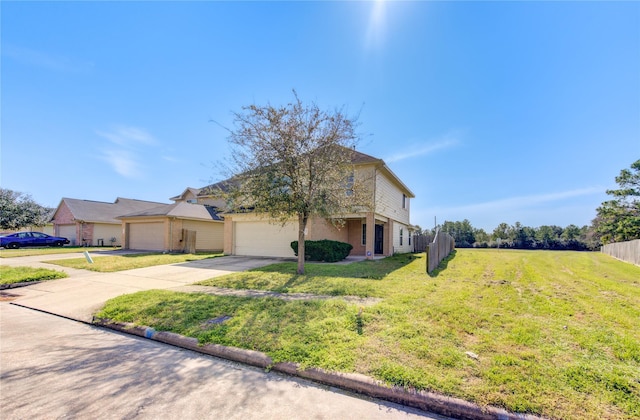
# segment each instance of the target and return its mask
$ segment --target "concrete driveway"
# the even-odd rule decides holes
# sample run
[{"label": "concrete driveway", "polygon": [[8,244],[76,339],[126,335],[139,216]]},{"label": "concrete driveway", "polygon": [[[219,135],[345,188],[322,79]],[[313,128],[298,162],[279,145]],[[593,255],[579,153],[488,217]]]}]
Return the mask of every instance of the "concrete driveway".
[{"label": "concrete driveway", "polygon": [[60,270],[68,273],[71,277],[6,291],[16,296],[13,302],[23,306],[86,322],[91,322],[93,313],[100,309],[106,301],[117,296],[152,289],[176,289],[195,282],[227,274],[264,266],[283,261],[276,258],[261,258],[229,256],[183,263],[149,267],[112,273],[99,273],[85,270],[69,269],[51,264],[45,261],[63,258],[80,258],[83,254],[66,254],[31,257],[5,258],[0,261],[1,265],[42,267]]}]

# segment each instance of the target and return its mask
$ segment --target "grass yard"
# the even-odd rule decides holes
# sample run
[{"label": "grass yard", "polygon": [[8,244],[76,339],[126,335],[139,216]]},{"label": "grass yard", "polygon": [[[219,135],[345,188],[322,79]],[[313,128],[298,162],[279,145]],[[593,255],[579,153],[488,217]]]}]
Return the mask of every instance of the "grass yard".
[{"label": "grass yard", "polygon": [[92,252],[109,250],[118,248],[110,248],[100,247],[96,248],[86,247],[77,247],[79,246],[70,247],[64,246],[66,247],[29,247],[17,249],[8,249],[0,248],[0,258],[6,258],[30,256],[42,255],[57,254],[80,253],[87,251]]},{"label": "grass yard", "polygon": [[[216,286],[339,295],[377,296],[384,301],[364,309],[359,319],[359,307],[340,300],[284,301],[273,298],[257,299],[151,290],[110,300],[97,316],[196,337],[203,343],[217,343],[267,352],[275,361],[291,361],[328,370],[361,373],[401,386],[434,391],[482,404],[503,407],[514,412],[531,413],[551,418],[596,419],[640,418],[640,268],[597,253],[461,249],[442,263],[447,267],[431,276],[425,274],[425,255],[399,255],[382,260],[361,262],[348,265],[308,264],[306,276],[295,275],[296,263],[285,263],[201,282]],[[232,317],[220,325],[209,320],[223,315]]]},{"label": "grass yard", "polygon": [[100,272],[113,272],[153,266],[180,263],[218,257],[224,255],[220,253],[181,254],[144,253],[142,254],[129,254],[113,256],[92,256],[93,263],[89,263],[85,258],[67,259],[47,261],[49,263],[72,268],[83,269]]},{"label": "grass yard", "polygon": [[41,268],[21,267],[0,266],[0,285],[14,284],[17,283],[37,281],[44,281],[58,279],[67,277],[66,273],[59,271]]}]

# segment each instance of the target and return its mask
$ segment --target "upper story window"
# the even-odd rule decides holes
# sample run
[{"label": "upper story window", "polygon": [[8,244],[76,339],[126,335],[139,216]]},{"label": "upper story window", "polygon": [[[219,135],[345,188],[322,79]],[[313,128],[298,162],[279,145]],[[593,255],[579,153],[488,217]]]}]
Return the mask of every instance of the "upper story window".
[{"label": "upper story window", "polygon": [[355,173],[351,172],[346,181],[346,195],[348,196],[352,196],[354,193],[354,189],[353,191],[354,185],[354,174]]},{"label": "upper story window", "polygon": [[403,193],[402,200],[402,208],[405,209],[407,208],[407,196],[404,194]]},{"label": "upper story window", "polygon": [[188,203],[197,204],[198,200],[196,199],[188,199],[187,201]]}]

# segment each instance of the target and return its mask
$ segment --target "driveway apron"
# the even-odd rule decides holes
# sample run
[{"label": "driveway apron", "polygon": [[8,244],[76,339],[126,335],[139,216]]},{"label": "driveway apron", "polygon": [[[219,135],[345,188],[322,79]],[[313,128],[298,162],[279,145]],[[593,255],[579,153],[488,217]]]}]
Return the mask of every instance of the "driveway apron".
[{"label": "driveway apron", "polygon": [[10,293],[18,296],[12,301],[18,305],[42,311],[85,322],[91,322],[95,312],[100,309],[107,300],[125,294],[154,289],[176,289],[195,282],[231,273],[268,265],[283,260],[277,259],[229,256],[183,263],[150,267],[111,273],[100,273],[77,269],[65,270],[61,267],[46,263],[46,260],[57,259],[50,255],[42,258],[25,257],[3,259],[0,263],[4,265],[43,267],[65,271],[70,277],[17,289],[11,289]]}]

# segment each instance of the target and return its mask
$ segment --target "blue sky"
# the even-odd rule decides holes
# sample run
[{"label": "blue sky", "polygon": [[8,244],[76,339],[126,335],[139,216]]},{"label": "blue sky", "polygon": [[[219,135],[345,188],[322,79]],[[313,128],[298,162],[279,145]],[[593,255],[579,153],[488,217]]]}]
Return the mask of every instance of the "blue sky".
[{"label": "blue sky", "polygon": [[501,222],[538,226],[545,224],[589,224],[618,173],[640,157],[640,2],[63,2],[5,2],[1,3],[1,186],[29,194],[40,204],[55,207],[63,196],[112,202],[117,196],[164,202],[188,187],[199,187],[222,178],[212,164],[228,156],[227,133],[221,126],[232,127],[232,112],[252,103],[282,105],[291,99],[294,88],[302,99],[315,101],[323,108],[345,107],[351,115],[360,115],[360,151],[383,159],[417,196],[411,203],[412,223],[429,228],[437,221],[469,219],[473,225],[490,231]]}]

